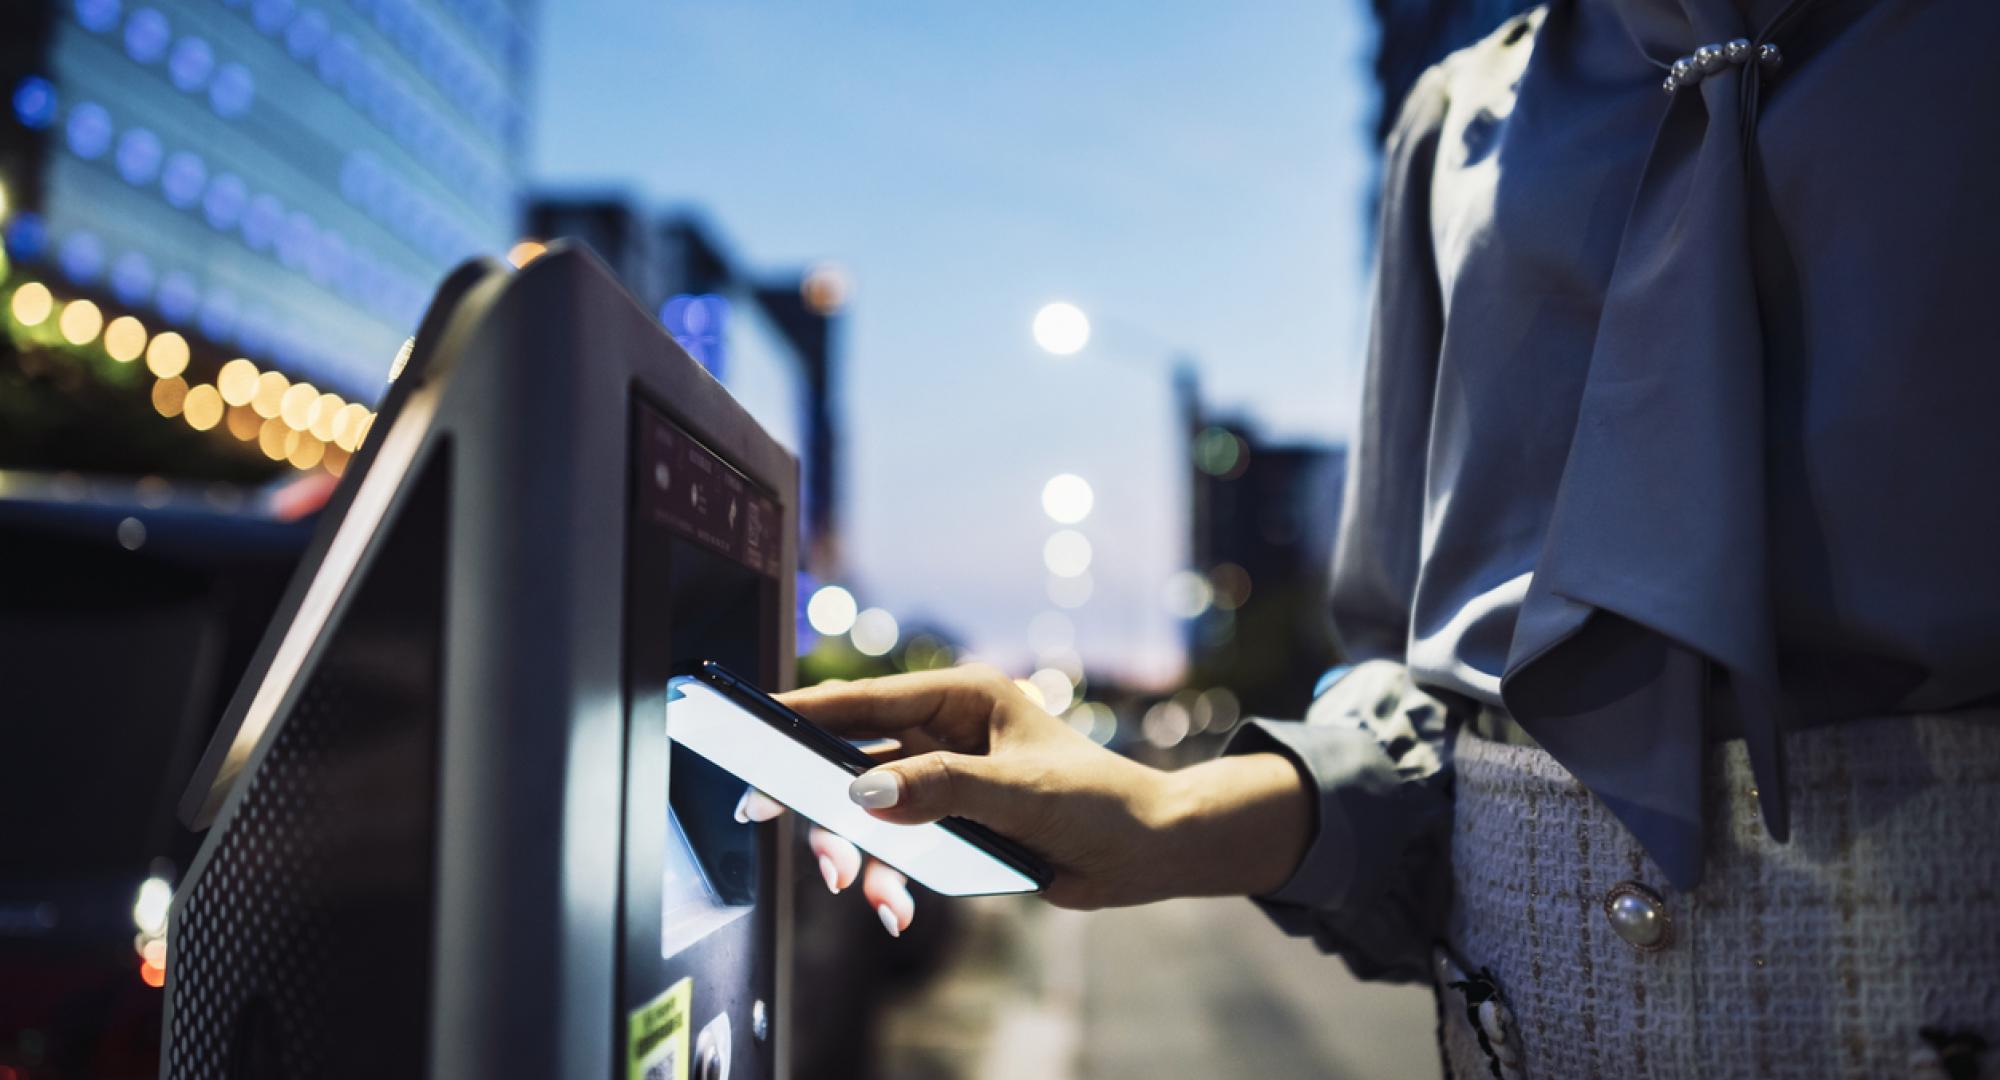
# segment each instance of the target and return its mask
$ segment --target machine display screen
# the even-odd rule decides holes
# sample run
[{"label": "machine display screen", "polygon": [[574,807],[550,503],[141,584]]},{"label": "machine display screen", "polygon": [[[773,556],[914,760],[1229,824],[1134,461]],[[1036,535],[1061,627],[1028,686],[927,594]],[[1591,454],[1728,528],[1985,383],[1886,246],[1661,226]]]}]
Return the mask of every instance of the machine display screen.
[{"label": "machine display screen", "polygon": [[[777,501],[656,410],[638,409],[633,575],[635,586],[635,672],[644,685],[663,687],[672,673],[704,659],[772,677],[777,613],[777,575],[782,571],[783,512]],[[734,820],[734,808],[744,789],[740,781],[694,754],[670,754],[668,775],[669,817],[663,862],[663,954],[672,954],[749,909],[758,895],[759,864],[756,831]]]}]

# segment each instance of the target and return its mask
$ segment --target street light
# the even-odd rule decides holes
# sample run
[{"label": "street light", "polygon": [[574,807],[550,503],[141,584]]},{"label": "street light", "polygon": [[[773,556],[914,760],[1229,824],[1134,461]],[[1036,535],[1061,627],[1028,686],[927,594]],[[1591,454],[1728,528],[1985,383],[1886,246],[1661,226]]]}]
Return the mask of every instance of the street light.
[{"label": "street light", "polygon": [[1064,473],[1053,477],[1045,484],[1041,496],[1042,505],[1047,515],[1058,524],[1071,525],[1079,523],[1088,516],[1094,506],[1094,493],[1088,482],[1076,474]]},{"label": "street light", "polygon": [[1035,315],[1032,328],[1037,345],[1055,356],[1070,356],[1082,350],[1088,343],[1091,332],[1090,321],[1083,311],[1075,305],[1067,302],[1058,301],[1045,304]]}]

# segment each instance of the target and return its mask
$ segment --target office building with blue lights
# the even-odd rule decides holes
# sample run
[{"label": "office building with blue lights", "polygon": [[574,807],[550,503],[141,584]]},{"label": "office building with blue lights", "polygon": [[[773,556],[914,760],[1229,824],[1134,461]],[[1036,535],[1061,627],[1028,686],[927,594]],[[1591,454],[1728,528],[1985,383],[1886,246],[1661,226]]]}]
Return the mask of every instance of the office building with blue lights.
[{"label": "office building with blue lights", "polygon": [[[110,320],[130,315],[150,334],[177,332],[189,345],[184,401],[234,357],[356,404],[373,405],[393,360],[440,278],[467,255],[504,252],[514,238],[525,125],[522,94],[531,52],[531,0],[63,0],[11,6],[0,62],[7,111],[0,118],[0,184],[10,291],[29,279],[47,286],[57,305],[87,298]],[[220,395],[235,409],[245,404],[224,385]]]}]

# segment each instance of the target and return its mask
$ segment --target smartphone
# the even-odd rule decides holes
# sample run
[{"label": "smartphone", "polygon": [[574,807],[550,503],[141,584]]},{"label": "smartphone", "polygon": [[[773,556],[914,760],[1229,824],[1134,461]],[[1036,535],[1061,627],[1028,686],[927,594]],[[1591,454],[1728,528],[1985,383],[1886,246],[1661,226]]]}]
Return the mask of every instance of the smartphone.
[{"label": "smartphone", "polygon": [[690,673],[669,680],[666,730],[676,749],[696,754],[933,891],[951,897],[1039,892],[1049,883],[1049,871],[1020,847],[974,823],[951,817],[926,825],[894,825],[871,816],[847,796],[850,780],[878,764],[854,745],[815,724],[716,663],[704,662]]}]

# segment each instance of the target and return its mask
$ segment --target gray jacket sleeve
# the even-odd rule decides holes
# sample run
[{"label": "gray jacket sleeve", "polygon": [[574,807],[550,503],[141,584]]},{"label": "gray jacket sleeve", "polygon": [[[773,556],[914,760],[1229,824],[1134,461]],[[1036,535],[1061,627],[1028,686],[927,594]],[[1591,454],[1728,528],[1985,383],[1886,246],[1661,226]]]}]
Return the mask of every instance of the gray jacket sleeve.
[{"label": "gray jacket sleeve", "polygon": [[1291,879],[1270,895],[1252,898],[1284,931],[1312,938],[1322,950],[1342,956],[1358,977],[1406,981],[1427,979],[1429,948],[1442,931],[1450,900],[1449,850],[1452,812],[1449,751],[1455,720],[1444,703],[1412,685],[1402,665],[1376,660],[1360,665],[1319,696],[1304,722],[1250,721],[1234,736],[1224,753],[1278,752],[1289,758],[1316,791],[1317,825],[1310,846]]},{"label": "gray jacket sleeve", "polygon": [[1450,902],[1451,718],[1443,702],[1413,685],[1402,664],[1420,556],[1427,456],[1443,317],[1431,228],[1429,191],[1447,99],[1444,69],[1434,67],[1420,79],[1403,105],[1385,148],[1381,219],[1361,419],[1356,432],[1333,571],[1331,607],[1343,650],[1360,665],[1318,696],[1304,724],[1257,721],[1243,727],[1225,752],[1277,751],[1288,756],[1317,791],[1318,823],[1311,846],[1291,881],[1257,902],[1280,926],[1342,956],[1360,977],[1408,980],[1427,978],[1429,946],[1441,933]]}]

